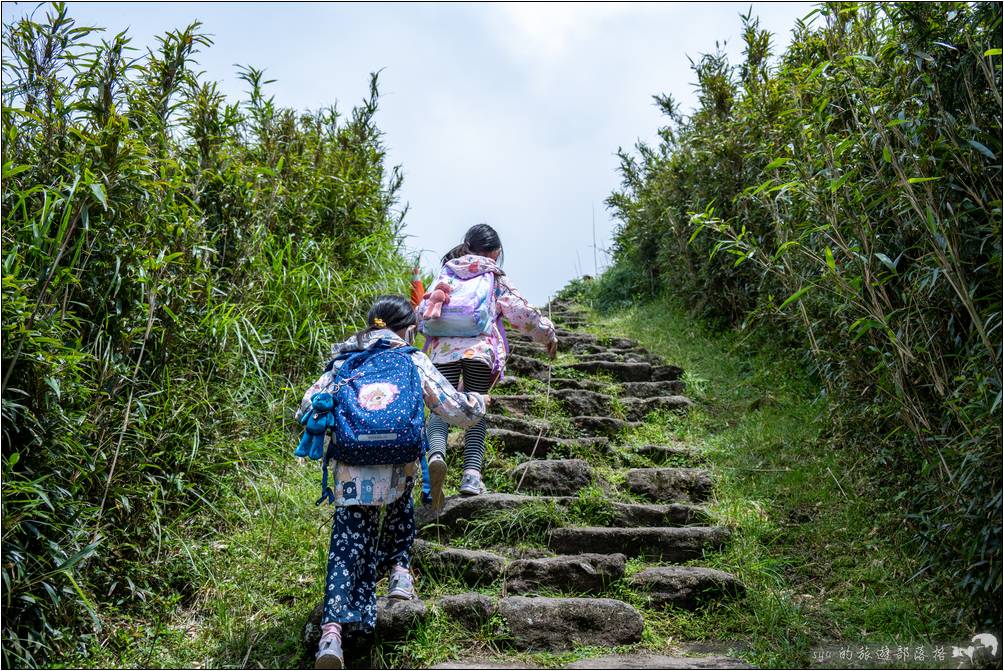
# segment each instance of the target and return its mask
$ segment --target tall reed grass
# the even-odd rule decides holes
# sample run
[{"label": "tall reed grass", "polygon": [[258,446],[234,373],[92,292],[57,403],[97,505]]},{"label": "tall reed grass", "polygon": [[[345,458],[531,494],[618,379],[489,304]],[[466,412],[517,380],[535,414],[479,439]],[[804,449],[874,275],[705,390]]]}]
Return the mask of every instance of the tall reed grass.
[{"label": "tall reed grass", "polygon": [[668,119],[657,146],[638,145],[636,153],[621,152],[623,187],[607,201],[622,222],[616,237],[616,264],[597,285],[598,296],[608,304],[668,289],[685,299],[694,311],[722,325],[744,327],[757,323],[771,330],[781,344],[802,350],[826,393],[837,401],[830,449],[858,451],[884,491],[900,492],[888,503],[901,509],[930,570],[950,576],[958,587],[960,611],[980,622],[1001,624],[1001,347],[1002,289],[1001,186],[1002,74],[1001,5],[997,3],[824,3],[795,26],[792,43],[778,59],[771,59],[771,38],[750,15],[743,17],[744,60],[736,67],[719,51],[693,61],[700,105],[686,118],[670,96],[654,97]]},{"label": "tall reed grass", "polygon": [[2,159],[3,666],[36,666],[102,636],[102,619],[120,609],[138,607],[156,592],[188,590],[186,561],[170,552],[171,540],[194,508],[210,506],[224,488],[238,486],[280,456],[243,439],[282,424],[304,378],[313,373],[331,342],[360,318],[372,293],[405,289],[407,273],[400,251],[403,212],[395,208],[402,173],[387,166],[376,117],[378,100],[377,77],[373,74],[369,97],[345,115],[333,107],[303,114],[281,106],[268,93],[264,73],[250,66],[239,69],[248,94],[234,103],[196,69],[198,53],[213,44],[198,22],[160,36],[157,47],[141,55],[126,34],[111,35],[76,22],[60,2],[3,25]]}]

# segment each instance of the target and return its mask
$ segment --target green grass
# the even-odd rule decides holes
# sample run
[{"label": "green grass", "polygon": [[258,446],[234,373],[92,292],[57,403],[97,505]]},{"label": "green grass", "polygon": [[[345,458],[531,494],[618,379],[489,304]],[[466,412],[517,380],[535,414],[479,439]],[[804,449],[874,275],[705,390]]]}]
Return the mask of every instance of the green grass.
[{"label": "green grass", "polygon": [[186,526],[198,526],[191,520],[179,520],[168,535],[173,541],[163,552],[174,561],[188,562],[190,573],[198,577],[183,595],[159,594],[142,617],[133,613],[119,621],[103,611],[106,637],[84,658],[70,661],[71,665],[90,667],[224,667],[243,666],[281,668],[300,665],[302,627],[313,604],[319,600],[328,538],[330,510],[314,507],[319,489],[317,464],[301,465],[291,461],[277,467],[270,477],[254,482],[238,482],[231,495],[215,507],[218,524],[218,533],[194,538],[186,535]]},{"label": "green grass", "polygon": [[645,617],[654,638],[739,640],[749,645],[748,659],[763,666],[795,666],[808,664],[810,647],[826,640],[914,642],[963,639],[968,635],[952,617],[959,605],[944,584],[923,576],[913,577],[922,560],[910,552],[895,491],[882,490],[877,483],[884,474],[868,471],[856,457],[839,449],[839,437],[825,433],[827,405],[817,385],[799,370],[799,360],[766,344],[742,342],[735,335],[706,332],[679,309],[660,302],[597,318],[594,332],[625,334],[687,371],[688,394],[697,404],[687,416],[652,417],[628,439],[633,443],[681,441],[706,455],[716,483],[712,514],[735,531],[724,552],[699,562],[736,573],[746,584],[749,592],[743,600],[720,603],[694,613],[676,612],[663,617]]}]

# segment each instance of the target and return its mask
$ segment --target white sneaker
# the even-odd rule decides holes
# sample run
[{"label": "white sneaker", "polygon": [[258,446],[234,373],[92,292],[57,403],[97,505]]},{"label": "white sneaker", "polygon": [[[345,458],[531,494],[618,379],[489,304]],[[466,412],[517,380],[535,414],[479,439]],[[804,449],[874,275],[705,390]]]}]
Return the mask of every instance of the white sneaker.
[{"label": "white sneaker", "polygon": [[319,643],[319,648],[315,658],[315,669],[344,669],[344,656],[340,640],[337,636],[330,636],[324,636]]},{"label": "white sneaker", "polygon": [[470,496],[479,495],[485,493],[486,489],[482,481],[480,474],[469,473],[463,475],[460,487],[460,493],[465,496]]},{"label": "white sneaker", "polygon": [[396,599],[409,600],[414,599],[415,595],[413,579],[410,572],[401,572],[395,571],[391,577],[388,592],[388,597]]},{"label": "white sneaker", "polygon": [[429,460],[428,467],[430,482],[430,486],[431,504],[434,510],[438,511],[442,510],[444,503],[443,486],[445,481],[447,466],[443,458],[438,455],[433,455]]}]

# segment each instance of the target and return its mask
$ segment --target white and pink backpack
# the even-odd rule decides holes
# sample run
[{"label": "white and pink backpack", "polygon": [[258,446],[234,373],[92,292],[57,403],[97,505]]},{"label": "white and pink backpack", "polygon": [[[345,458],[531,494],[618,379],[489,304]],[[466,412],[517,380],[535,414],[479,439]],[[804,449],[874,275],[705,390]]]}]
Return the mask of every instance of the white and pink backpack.
[{"label": "white and pink backpack", "polygon": [[[495,273],[489,270],[472,276],[459,277],[450,266],[446,265],[441,270],[433,286],[445,284],[450,287],[448,302],[443,303],[438,317],[419,320],[419,330],[427,336],[472,337],[489,333],[497,315],[495,296]],[[426,312],[427,298],[418,306],[418,314],[423,316]]]},{"label": "white and pink backpack", "polygon": [[496,351],[492,372],[497,379],[504,377],[504,363],[509,351],[504,325],[496,303],[496,268],[475,263],[470,265],[448,264],[443,266],[433,286],[448,285],[448,299],[439,306],[439,316],[426,319],[420,316],[427,314],[428,298],[423,299],[417,309],[419,316],[419,330],[428,337],[470,337],[485,336]]}]

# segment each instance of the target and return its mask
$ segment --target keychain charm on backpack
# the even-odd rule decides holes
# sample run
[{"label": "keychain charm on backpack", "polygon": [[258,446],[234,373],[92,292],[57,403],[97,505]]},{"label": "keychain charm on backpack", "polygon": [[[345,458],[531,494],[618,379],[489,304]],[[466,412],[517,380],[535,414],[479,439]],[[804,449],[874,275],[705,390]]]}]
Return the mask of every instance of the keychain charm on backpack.
[{"label": "keychain charm on backpack", "polygon": [[304,426],[304,432],[300,442],[294,453],[295,457],[308,457],[314,460],[321,459],[324,452],[324,438],[329,428],[335,427],[335,420],[332,412],[334,405],[334,399],[331,393],[320,392],[313,395],[311,399],[312,405],[310,412],[304,414],[300,421]]}]

